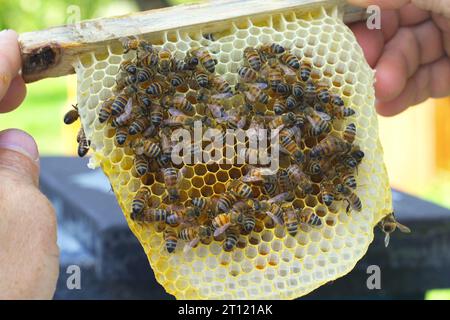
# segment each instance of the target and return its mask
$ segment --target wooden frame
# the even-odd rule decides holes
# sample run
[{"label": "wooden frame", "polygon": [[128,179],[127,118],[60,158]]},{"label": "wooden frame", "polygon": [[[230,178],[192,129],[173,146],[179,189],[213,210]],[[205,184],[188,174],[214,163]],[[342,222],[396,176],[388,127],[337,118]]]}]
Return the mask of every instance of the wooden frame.
[{"label": "wooden frame", "polygon": [[184,28],[201,28],[210,32],[218,32],[225,22],[247,16],[255,16],[285,11],[300,10],[306,11],[319,6],[329,7],[338,5],[343,6],[344,22],[353,22],[365,19],[366,14],[364,9],[349,6],[342,0],[225,0],[223,1],[212,1],[202,4],[184,5],[135,13],[130,15],[83,21],[77,24],[59,26],[40,31],[21,34],[19,39],[22,55],[23,66],[22,73],[26,82],[31,82],[50,77],[56,77],[74,73],[73,64],[77,56],[86,52],[94,52],[123,37],[138,35],[145,38],[162,32]]}]

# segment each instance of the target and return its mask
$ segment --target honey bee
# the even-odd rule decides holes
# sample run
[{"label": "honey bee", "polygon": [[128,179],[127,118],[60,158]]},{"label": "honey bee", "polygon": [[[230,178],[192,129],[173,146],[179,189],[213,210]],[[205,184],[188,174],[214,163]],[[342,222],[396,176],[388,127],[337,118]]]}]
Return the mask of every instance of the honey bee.
[{"label": "honey bee", "polygon": [[354,175],[351,173],[345,173],[339,178],[341,179],[343,184],[348,187],[352,189],[356,189],[357,185],[356,179]]},{"label": "honey bee", "polygon": [[316,96],[318,101],[323,105],[328,104],[331,98],[330,93],[328,90],[328,86],[327,85],[323,83],[319,83],[316,90]]},{"label": "honey bee", "polygon": [[238,225],[242,224],[243,220],[243,214],[240,212],[236,211],[232,211],[228,213],[222,213],[216,216],[212,221],[212,225],[214,229],[214,236],[216,237],[220,235],[224,232],[231,226]]},{"label": "honey bee", "polygon": [[210,205],[209,200],[208,198],[197,197],[192,199],[191,200],[191,204],[195,207],[202,211],[206,210],[209,206]]},{"label": "honey bee", "polygon": [[278,184],[276,180],[276,177],[268,177],[270,178],[266,178],[263,184],[263,188],[265,193],[269,195],[271,197],[275,197],[278,192]]},{"label": "honey bee", "polygon": [[144,49],[146,51],[152,50],[152,46],[147,42],[143,40],[141,40],[136,37],[130,38],[126,37],[118,39],[121,41],[123,49],[124,49],[123,53],[125,54],[132,50],[136,51],[140,48]]},{"label": "honey bee", "polygon": [[173,88],[176,88],[184,84],[185,81],[182,75],[172,72],[168,74],[167,80],[169,80],[170,84]]},{"label": "honey bee", "polygon": [[287,110],[292,111],[298,106],[298,102],[295,96],[291,95],[287,97],[285,102]]},{"label": "honey bee", "polygon": [[133,136],[143,132],[151,125],[149,118],[143,115],[142,115],[133,120],[128,129],[128,132],[130,136]]},{"label": "honey bee", "polygon": [[295,184],[301,189],[304,194],[310,194],[313,190],[312,186],[312,182],[307,174],[304,173],[301,169],[299,165],[293,164],[287,168],[287,172],[291,181]]},{"label": "honey bee", "polygon": [[159,60],[158,53],[154,52],[144,55],[140,60],[142,65],[142,66],[146,67],[155,68],[158,66]]},{"label": "honey bee", "polygon": [[162,128],[159,133],[160,139],[161,139],[160,142],[162,153],[170,156],[173,148],[173,145],[170,136],[171,130],[167,127],[163,128]]},{"label": "honey bee", "polygon": [[283,208],[284,216],[284,221],[286,228],[287,232],[293,237],[295,237],[298,231],[299,221],[298,215],[296,211],[292,205]]},{"label": "honey bee", "polygon": [[120,70],[122,70],[128,73],[129,74],[136,74],[137,70],[137,65],[131,60],[124,60],[120,65]]},{"label": "honey bee", "polygon": [[303,86],[300,82],[295,82],[292,86],[292,92],[294,97],[300,101],[302,100],[305,95],[305,90]]},{"label": "honey bee", "polygon": [[356,160],[357,164],[361,163],[361,162],[365,155],[363,151],[358,148],[356,149],[351,151],[351,156]]},{"label": "honey bee", "polygon": [[355,139],[356,133],[356,126],[354,123],[350,123],[352,124],[347,125],[343,133],[343,139],[349,143],[353,143]]},{"label": "honey bee", "polygon": [[356,159],[352,156],[348,154],[344,154],[338,159],[340,163],[341,163],[346,167],[350,169],[353,169],[357,167],[358,163]]},{"label": "honey bee", "polygon": [[267,76],[267,80],[272,90],[272,91],[276,92],[278,86],[283,80],[283,75],[281,69],[276,62],[276,59],[269,59],[269,62],[265,68],[264,67],[263,74]]},{"label": "honey bee", "polygon": [[178,234],[178,238],[182,240],[190,242],[184,247],[184,252],[186,253],[187,252],[196,245],[201,240],[205,240],[211,237],[211,231],[209,227],[202,225],[201,226],[195,227],[188,227],[181,230]]},{"label": "honey bee", "polygon": [[395,217],[394,213],[391,213],[382,219],[378,224],[381,230],[385,233],[385,237],[384,242],[385,242],[385,246],[388,247],[390,239],[390,234],[392,233],[398,228],[401,232],[406,233],[411,233],[411,230],[406,226],[398,222]]},{"label": "honey bee", "polygon": [[166,92],[165,85],[159,81],[154,81],[156,82],[152,82],[146,89],[145,92],[151,96],[157,98],[155,97],[160,97]]},{"label": "honey bee", "polygon": [[132,112],[133,110],[132,99],[129,99],[125,107],[123,112],[120,115],[113,119],[112,124],[113,127],[119,127],[128,125],[132,119]]},{"label": "honey bee", "polygon": [[312,66],[310,63],[306,62],[302,62],[300,67],[299,74],[300,79],[305,83],[310,79],[312,71]]},{"label": "honey bee", "polygon": [[178,225],[186,220],[186,211],[184,207],[178,205],[176,206],[172,206],[170,207],[170,211],[166,217],[166,223],[171,226],[174,227],[178,226]]},{"label": "honey bee", "polygon": [[147,67],[143,67],[145,68],[139,68],[137,72],[136,79],[137,82],[139,83],[143,83],[148,81],[152,79],[154,75],[154,71],[151,68]]},{"label": "honey bee", "polygon": [[164,232],[163,237],[165,242],[165,246],[168,253],[173,253],[175,250],[177,245],[178,239],[176,231],[170,228],[167,228]]},{"label": "honey bee", "polygon": [[263,104],[267,104],[269,100],[269,96],[263,90],[267,88],[267,84],[263,83],[257,83],[244,85],[240,83],[239,82],[236,86],[236,90],[244,92],[244,94],[246,98],[247,103],[252,104],[258,102]]},{"label": "honey bee", "polygon": [[290,156],[292,160],[299,164],[304,162],[305,158],[305,156],[303,152],[297,144],[291,137],[287,136],[281,136],[280,139],[280,151]]},{"label": "honey bee", "polygon": [[333,203],[335,199],[333,192],[333,187],[332,183],[328,182],[322,182],[320,185],[321,195],[323,203],[328,207],[330,207]]},{"label": "honey bee", "polygon": [[132,202],[131,215],[131,219],[135,220],[139,219],[137,217],[141,214],[147,205],[151,194],[151,192],[149,188],[145,186],[139,188]]},{"label": "honey bee", "polygon": [[121,146],[124,145],[127,139],[128,133],[128,129],[125,127],[120,127],[116,129],[115,140],[117,144]]},{"label": "honey bee", "polygon": [[338,137],[332,136],[328,136],[315,146],[311,150],[310,154],[309,154],[312,159],[322,158],[337,154],[350,152],[351,146],[349,143]]},{"label": "honey bee", "polygon": [[193,127],[194,123],[197,119],[193,117],[186,115],[181,115],[177,116],[171,116],[166,119],[164,119],[162,123],[164,126],[173,127]]},{"label": "honey bee", "polygon": [[261,58],[257,50],[256,49],[251,47],[247,47],[244,51],[244,56],[245,60],[250,67],[251,68],[256,71],[260,71],[262,65]]},{"label": "honey bee", "polygon": [[242,81],[249,83],[255,82],[258,78],[258,72],[251,68],[252,67],[247,67],[243,66],[245,67],[239,67],[237,71],[238,74]]},{"label": "honey bee", "polygon": [[172,65],[172,55],[170,51],[166,49],[163,49],[159,51],[158,56],[159,61],[158,64],[158,71],[162,74],[166,75],[170,72]]},{"label": "honey bee", "polygon": [[88,152],[90,148],[90,142],[87,138],[86,136],[83,128],[80,128],[80,129],[77,136],[78,148],[77,152],[79,157],[84,157]]},{"label": "honey bee", "polygon": [[[182,113],[191,114],[194,112],[194,108],[192,104],[190,103],[188,99],[186,99],[184,95],[177,95],[175,96],[165,96],[161,101],[162,106],[163,106],[168,109],[172,107],[182,112]],[[183,114],[178,114],[181,115]]]},{"label": "honey bee", "polygon": [[100,123],[103,123],[107,121],[111,115],[112,111],[112,105],[116,98],[112,97],[110,98],[109,98],[102,103],[100,108],[98,118]]},{"label": "honey bee", "polygon": [[225,239],[223,243],[223,249],[226,251],[231,251],[236,245],[238,241],[239,237],[239,229],[235,227],[232,227],[227,229]]},{"label": "honey bee", "polygon": [[277,204],[276,203],[262,202],[261,205],[263,210],[267,210],[265,212],[275,223],[279,225],[283,225],[284,223],[284,212],[282,208]]},{"label": "honey bee", "polygon": [[247,198],[251,198],[253,195],[252,188],[247,184],[239,180],[232,180],[227,187],[227,191],[231,192],[233,194],[237,197],[246,199]]},{"label": "honey bee", "polygon": [[341,119],[352,116],[356,113],[355,112],[352,108],[346,107],[345,106],[344,102],[340,96],[336,95],[332,95],[331,98],[330,103],[332,107],[332,112],[335,118]]},{"label": "honey bee", "polygon": [[291,91],[291,87],[289,84],[282,82],[277,85],[276,90],[275,92],[280,95],[284,97],[288,96],[290,95],[292,90]]},{"label": "honey bee", "polygon": [[195,48],[197,49],[193,49],[190,51],[190,55],[196,57],[202,65],[208,72],[213,73],[215,72],[215,66],[218,62],[217,60],[213,58],[207,50],[203,48]]},{"label": "honey bee", "polygon": [[216,207],[217,205],[217,211],[220,212],[227,212],[230,210],[234,203],[236,203],[238,200],[236,196],[232,193],[227,192],[222,194],[221,194],[217,200]]},{"label": "honey bee", "polygon": [[344,197],[344,201],[348,204],[346,208],[347,213],[352,209],[359,212],[362,210],[362,204],[360,198],[349,188],[340,184],[335,189]]},{"label": "honey bee", "polygon": [[309,161],[305,164],[304,169],[305,167],[305,172],[310,173],[308,174],[315,175],[321,173],[322,171],[320,163],[317,161]]},{"label": "honey bee", "polygon": [[135,169],[139,176],[143,176],[148,172],[149,166],[148,162],[146,158],[147,157],[137,155],[134,159],[134,165]]},{"label": "honey bee", "polygon": [[75,122],[79,117],[78,109],[77,105],[72,105],[72,109],[67,112],[64,117],[64,123],[67,125],[69,125]]},{"label": "honey bee", "polygon": [[150,113],[150,118],[153,125],[158,126],[161,124],[164,118],[163,112],[161,107],[159,105],[155,105]]},{"label": "honey bee", "polygon": [[195,72],[194,73],[195,80],[198,86],[203,88],[207,88],[209,85],[209,78],[208,74],[204,72],[201,68],[197,68]]},{"label": "honey bee", "polygon": [[155,142],[151,139],[140,138],[138,139],[132,143],[132,147],[135,152],[136,155],[144,155],[151,159],[157,158],[161,153],[161,149],[158,143]]},{"label": "honey bee", "polygon": [[223,77],[219,76],[215,76],[212,80],[212,84],[215,90],[216,90],[220,93],[224,93],[231,94],[232,92],[231,86],[229,84]]},{"label": "honey bee", "polygon": [[166,222],[167,217],[170,213],[170,211],[165,209],[158,208],[158,209],[153,208],[149,208],[143,211],[143,213],[138,219],[144,220],[144,222]]},{"label": "honey bee", "polygon": [[252,214],[244,214],[242,223],[243,229],[247,232],[252,232],[255,227],[256,223],[255,216]]},{"label": "honey bee", "polygon": [[274,112],[276,115],[280,115],[286,112],[286,105],[284,101],[280,99],[276,99],[278,100],[275,100],[273,107]]},{"label": "honey bee", "polygon": [[305,101],[311,104],[313,103],[316,97],[316,92],[317,88],[315,84],[312,80],[308,80],[305,85],[304,90],[304,97]]},{"label": "honey bee", "polygon": [[295,114],[291,112],[289,112],[282,115],[276,116],[273,120],[269,122],[268,127],[273,130],[277,129],[278,128],[286,126],[291,126],[296,120]]},{"label": "honey bee", "polygon": [[322,222],[320,218],[315,212],[312,208],[306,207],[301,211],[301,212],[299,216],[300,222],[303,223],[307,224],[314,227],[318,227],[322,225]]},{"label": "honey bee", "polygon": [[260,167],[256,167],[249,165],[248,164],[249,169],[247,173],[242,177],[242,181],[246,183],[249,183],[262,182],[274,177],[274,176],[271,171],[270,171],[266,168]]},{"label": "honey bee", "polygon": [[116,92],[121,91],[123,91],[131,93],[136,93],[138,90],[136,85],[137,83],[137,77],[138,76],[130,74],[132,75],[123,76],[119,77],[116,81],[116,86],[115,90]]},{"label": "honey bee", "polygon": [[297,57],[290,52],[289,50],[285,50],[285,51],[280,57],[280,61],[291,68],[296,70],[300,69],[300,63]]},{"label": "honey bee", "polygon": [[176,201],[178,200],[180,196],[179,194],[178,185],[181,180],[182,176],[182,172],[175,168],[164,168],[162,169],[164,181],[167,190],[168,196],[169,201]]},{"label": "honey bee", "polygon": [[113,116],[117,116],[123,113],[127,104],[130,99],[126,95],[122,94],[121,94],[116,97],[111,106],[111,115]]},{"label": "honey bee", "polygon": [[288,170],[283,169],[279,169],[277,176],[277,180],[279,189],[279,191],[284,192],[286,192],[291,190],[293,186],[292,185],[291,180],[287,171]]},{"label": "honey bee", "polygon": [[312,108],[308,106],[305,110],[307,120],[311,126],[311,129],[309,133],[313,136],[317,136],[329,130],[329,122],[331,121],[331,117],[327,114],[322,112],[316,111]]},{"label": "honey bee", "polygon": [[278,44],[274,43],[270,44],[265,44],[260,47],[260,52],[267,57],[272,57],[281,54],[285,52],[285,48]]}]

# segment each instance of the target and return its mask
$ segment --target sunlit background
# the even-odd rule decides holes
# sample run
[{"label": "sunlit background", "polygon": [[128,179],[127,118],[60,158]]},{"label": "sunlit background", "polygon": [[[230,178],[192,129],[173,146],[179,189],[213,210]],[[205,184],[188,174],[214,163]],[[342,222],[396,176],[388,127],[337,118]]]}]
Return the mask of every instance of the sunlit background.
[{"label": "sunlit background", "polygon": [[[420,105],[409,108],[406,112],[391,118],[380,118],[380,134],[385,153],[385,158],[392,185],[394,187],[446,207],[450,209],[450,127],[448,123],[450,116],[450,98],[437,100],[430,100]],[[63,126],[62,121],[63,114],[76,102],[76,80],[74,75],[59,79],[47,79],[29,85],[27,98],[21,107],[14,112],[0,116],[0,129],[14,127],[26,130],[36,138],[42,155],[74,155],[77,146],[73,143],[77,128]],[[147,1],[143,0],[60,0],[56,1],[44,0],[0,0],[0,29],[11,28],[21,32],[31,31],[65,23],[69,15],[67,8],[71,5],[80,6],[82,19],[124,14],[139,10],[155,8],[185,2],[181,0],[166,1],[162,0]],[[441,293],[429,292],[428,298],[440,297]]]}]

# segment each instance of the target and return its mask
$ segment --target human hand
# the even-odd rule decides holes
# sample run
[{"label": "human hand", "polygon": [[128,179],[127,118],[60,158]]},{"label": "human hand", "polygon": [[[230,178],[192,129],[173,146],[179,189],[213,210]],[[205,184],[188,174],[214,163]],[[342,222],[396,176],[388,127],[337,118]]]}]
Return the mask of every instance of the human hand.
[{"label": "human hand", "polygon": [[371,5],[377,5],[382,9],[381,16],[381,30],[369,30],[365,23],[357,23],[350,26],[362,48],[369,63],[376,71],[376,84],[377,110],[381,115],[388,116],[396,115],[411,106],[422,102],[431,97],[438,98],[450,95],[450,0],[347,0],[352,4],[364,7]]},{"label": "human hand", "polygon": [[[0,299],[49,299],[53,297],[59,270],[59,250],[56,244],[56,220],[54,211],[50,203],[38,189],[39,173],[39,155],[37,146],[33,138],[24,132],[14,129],[0,131]],[[14,31],[0,31],[0,99],[0,113],[11,111],[23,101],[26,91],[24,82],[19,73],[21,63],[17,35]]]}]

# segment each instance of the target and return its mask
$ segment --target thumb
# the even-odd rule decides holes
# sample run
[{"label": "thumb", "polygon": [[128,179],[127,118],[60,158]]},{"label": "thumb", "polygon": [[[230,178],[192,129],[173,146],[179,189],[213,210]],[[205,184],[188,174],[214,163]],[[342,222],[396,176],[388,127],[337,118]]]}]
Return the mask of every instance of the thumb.
[{"label": "thumb", "polygon": [[0,175],[7,175],[7,177],[23,182],[30,183],[37,187],[39,183],[39,155],[38,148],[33,138],[29,134],[17,129],[9,129],[0,132]]},{"label": "thumb", "polygon": [[[410,0],[347,0],[347,2],[353,5],[361,7],[367,7],[371,5],[377,5],[382,9],[398,9],[411,2]],[[430,0],[425,0],[428,1]]]}]

